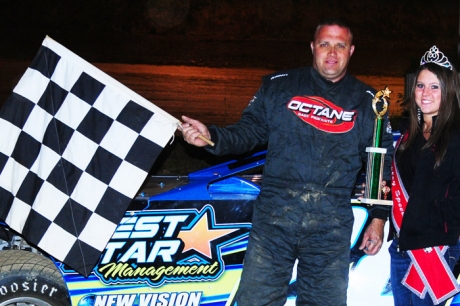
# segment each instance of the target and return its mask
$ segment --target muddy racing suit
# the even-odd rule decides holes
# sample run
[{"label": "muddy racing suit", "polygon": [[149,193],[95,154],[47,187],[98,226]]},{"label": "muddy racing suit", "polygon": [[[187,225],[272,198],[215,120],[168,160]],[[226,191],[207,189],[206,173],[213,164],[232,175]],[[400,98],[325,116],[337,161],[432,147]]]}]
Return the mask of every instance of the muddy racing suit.
[{"label": "muddy racing suit", "polygon": [[[314,68],[301,68],[277,73],[264,77],[262,85],[243,113],[241,119],[235,124],[224,128],[210,127],[211,138],[217,145],[206,149],[215,154],[239,154],[268,143],[268,147],[261,191],[255,203],[252,221],[253,225],[245,258],[242,278],[236,298],[238,306],[251,305],[281,305],[285,303],[294,263],[298,258],[297,277],[297,304],[302,305],[346,305],[346,295],[350,257],[349,253],[353,219],[350,197],[363,162],[367,159],[366,147],[372,146],[373,129],[376,116],[372,108],[373,89],[347,74],[340,82],[333,83],[323,79]],[[390,179],[390,160],[393,152],[391,131],[386,117],[382,145],[388,149],[384,178]],[[388,213],[385,208],[373,206],[373,217],[386,218]]]}]

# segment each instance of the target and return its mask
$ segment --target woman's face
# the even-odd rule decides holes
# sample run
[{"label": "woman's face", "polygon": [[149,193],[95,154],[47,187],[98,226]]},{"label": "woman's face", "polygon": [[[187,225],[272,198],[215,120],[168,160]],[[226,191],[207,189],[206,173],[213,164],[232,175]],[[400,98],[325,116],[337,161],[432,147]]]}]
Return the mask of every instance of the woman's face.
[{"label": "woman's face", "polygon": [[430,71],[426,69],[420,72],[417,79],[415,90],[415,99],[416,103],[421,110],[424,115],[433,116],[437,115],[440,107],[441,99],[441,86],[439,81],[435,74]]}]

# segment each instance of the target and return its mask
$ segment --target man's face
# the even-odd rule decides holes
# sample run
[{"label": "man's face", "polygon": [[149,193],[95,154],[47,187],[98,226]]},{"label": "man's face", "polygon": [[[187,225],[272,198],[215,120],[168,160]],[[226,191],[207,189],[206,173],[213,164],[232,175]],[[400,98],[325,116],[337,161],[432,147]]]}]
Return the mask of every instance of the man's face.
[{"label": "man's face", "polygon": [[336,82],[343,78],[346,72],[349,61],[354,51],[354,47],[351,43],[351,39],[349,31],[345,28],[334,25],[332,26],[325,26],[320,29],[316,37],[314,42],[311,42],[311,47],[313,55],[313,67],[325,78],[333,82]]}]

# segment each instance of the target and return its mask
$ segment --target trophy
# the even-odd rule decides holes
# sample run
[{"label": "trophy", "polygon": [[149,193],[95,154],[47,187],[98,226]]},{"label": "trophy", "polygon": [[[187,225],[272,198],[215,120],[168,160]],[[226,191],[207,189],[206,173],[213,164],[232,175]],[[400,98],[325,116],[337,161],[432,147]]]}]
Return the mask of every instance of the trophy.
[{"label": "trophy", "polygon": [[[387,152],[386,148],[381,147],[383,116],[387,111],[388,105],[386,98],[388,98],[391,92],[386,86],[386,88],[377,92],[372,101],[372,106],[376,115],[373,138],[372,147],[367,147],[365,152],[368,152],[368,157],[366,173],[366,185],[363,198],[362,198],[360,203],[384,205],[392,205],[392,200],[387,200],[388,195],[390,199],[388,185],[390,185],[389,181],[387,186],[382,182],[384,159],[385,155]],[[379,101],[383,103],[380,111],[376,108]]]}]

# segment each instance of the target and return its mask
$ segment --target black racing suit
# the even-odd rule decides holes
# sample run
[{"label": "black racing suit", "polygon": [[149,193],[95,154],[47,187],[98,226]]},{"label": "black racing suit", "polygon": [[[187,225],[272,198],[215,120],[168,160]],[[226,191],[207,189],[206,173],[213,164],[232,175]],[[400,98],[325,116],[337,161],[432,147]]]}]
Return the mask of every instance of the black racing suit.
[{"label": "black racing suit", "polygon": [[[348,281],[350,239],[353,222],[353,217],[350,199],[359,172],[368,156],[364,149],[371,146],[376,115],[372,108],[372,100],[375,90],[348,74],[341,80],[335,83],[326,80],[312,67],[284,71],[264,77],[262,85],[243,113],[241,118],[236,124],[223,128],[210,126],[211,138],[216,145],[206,149],[218,155],[243,153],[257,146],[268,144],[261,191],[255,203],[250,236],[241,281],[236,298],[238,306],[271,305],[284,305],[294,263],[298,258],[297,277],[297,304],[302,305],[346,305],[346,293]],[[386,115],[381,145],[387,149],[384,178],[390,179],[390,162],[393,151],[391,130]],[[378,206],[373,206],[373,216],[385,219],[388,214],[387,210]]]}]

